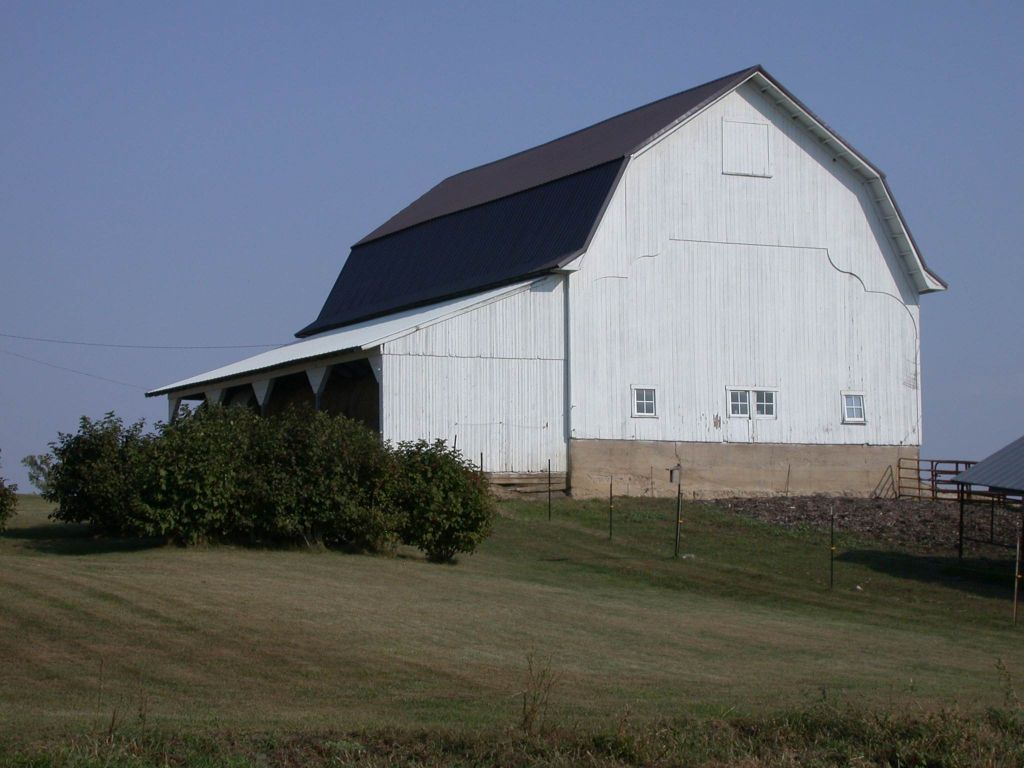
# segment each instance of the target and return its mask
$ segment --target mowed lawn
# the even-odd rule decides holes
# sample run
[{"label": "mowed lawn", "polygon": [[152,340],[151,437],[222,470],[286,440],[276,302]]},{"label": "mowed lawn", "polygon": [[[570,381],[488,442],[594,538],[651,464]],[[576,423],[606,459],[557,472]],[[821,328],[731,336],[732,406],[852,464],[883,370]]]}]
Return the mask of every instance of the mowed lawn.
[{"label": "mowed lawn", "polygon": [[1012,685],[1024,685],[1024,631],[1010,626],[1011,559],[978,564],[990,572],[956,570],[954,558],[911,556],[840,536],[835,589],[828,591],[828,532],[788,531],[723,513],[712,505],[685,505],[681,560],[672,560],[672,501],[615,501],[614,540],[608,541],[607,503],[558,500],[550,523],[544,503],[505,502],[492,537],[479,552],[450,567],[430,564],[412,549],[391,557],[217,546],[187,549],[104,541],[47,520],[48,507],[35,497],[22,497],[20,512],[0,542],[0,721],[11,736],[102,727],[113,718],[188,730],[241,730],[377,727],[498,727],[518,722],[529,654],[556,675],[549,717],[567,723],[608,723],[617,719],[769,712],[827,700],[908,712],[953,706],[972,711],[1003,704]]}]

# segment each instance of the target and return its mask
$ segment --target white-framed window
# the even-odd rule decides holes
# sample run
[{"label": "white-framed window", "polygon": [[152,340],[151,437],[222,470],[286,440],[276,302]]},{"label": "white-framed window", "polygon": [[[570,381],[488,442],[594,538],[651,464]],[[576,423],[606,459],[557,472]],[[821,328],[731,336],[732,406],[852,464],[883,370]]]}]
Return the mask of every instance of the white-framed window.
[{"label": "white-framed window", "polygon": [[843,423],[850,424],[866,424],[865,395],[861,392],[844,391],[841,393],[842,403],[842,407]]},{"label": "white-framed window", "polygon": [[778,405],[778,392],[774,389],[764,389],[728,387],[728,411],[730,418],[753,419],[777,419]]},{"label": "white-framed window", "polygon": [[635,385],[631,387],[632,401],[632,416],[638,418],[652,418],[657,416],[656,399],[656,387]]},{"label": "white-framed window", "polygon": [[750,414],[750,407],[749,390],[730,389],[729,392],[729,416],[735,418],[749,418]]},{"label": "white-framed window", "polygon": [[771,390],[754,390],[754,418],[776,418],[776,392]]}]

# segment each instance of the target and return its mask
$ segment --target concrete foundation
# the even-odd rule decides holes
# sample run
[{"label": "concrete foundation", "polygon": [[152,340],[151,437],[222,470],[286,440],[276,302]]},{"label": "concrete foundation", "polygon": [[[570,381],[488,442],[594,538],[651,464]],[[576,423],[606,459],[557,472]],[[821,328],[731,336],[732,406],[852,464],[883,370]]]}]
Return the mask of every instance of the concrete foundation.
[{"label": "concrete foundation", "polygon": [[733,496],[816,495],[871,496],[890,472],[894,473],[900,457],[919,458],[919,446],[811,445],[740,443],[656,442],[621,440],[574,440],[570,442],[570,493],[579,498],[608,497],[610,477],[615,495],[667,497],[676,495],[676,487],[669,482],[669,469],[679,463],[682,467],[683,493],[689,498],[716,498]]}]

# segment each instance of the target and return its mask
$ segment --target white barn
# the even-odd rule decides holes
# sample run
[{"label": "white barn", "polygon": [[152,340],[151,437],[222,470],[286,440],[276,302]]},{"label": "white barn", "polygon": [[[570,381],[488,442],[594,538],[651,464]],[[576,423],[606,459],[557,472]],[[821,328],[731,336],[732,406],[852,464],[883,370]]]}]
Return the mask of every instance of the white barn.
[{"label": "white barn", "polygon": [[682,464],[684,486],[702,496],[785,493],[870,493],[899,457],[918,455],[922,432],[919,296],[946,286],[925,264],[881,172],[760,67],[753,67],[628,112],[548,143],[446,179],[354,246],[319,316],[292,344],[147,392],[168,397],[172,414],[183,400],[250,404],[269,412],[301,400],[367,421],[388,441],[445,438],[496,474],[537,473],[551,465],[576,495],[606,494],[612,476],[618,494],[668,491],[668,467]]}]

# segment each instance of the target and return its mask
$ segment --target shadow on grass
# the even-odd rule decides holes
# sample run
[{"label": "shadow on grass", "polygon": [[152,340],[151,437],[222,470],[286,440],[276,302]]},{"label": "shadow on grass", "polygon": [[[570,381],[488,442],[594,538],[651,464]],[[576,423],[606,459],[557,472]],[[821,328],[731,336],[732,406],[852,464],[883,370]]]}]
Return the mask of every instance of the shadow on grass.
[{"label": "shadow on grass", "polygon": [[126,539],[97,536],[83,525],[52,522],[10,529],[0,534],[0,538],[23,542],[26,548],[48,554],[67,555],[89,555],[137,551],[164,546],[166,541],[158,538],[134,538]]},{"label": "shadow on grass", "polygon": [[959,590],[980,596],[1002,598],[1012,593],[1014,564],[1013,558],[964,558],[961,564],[955,555],[947,556],[916,554],[875,550],[860,549],[847,551],[836,557],[837,563],[855,563],[897,578],[906,578]]}]

